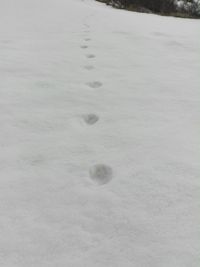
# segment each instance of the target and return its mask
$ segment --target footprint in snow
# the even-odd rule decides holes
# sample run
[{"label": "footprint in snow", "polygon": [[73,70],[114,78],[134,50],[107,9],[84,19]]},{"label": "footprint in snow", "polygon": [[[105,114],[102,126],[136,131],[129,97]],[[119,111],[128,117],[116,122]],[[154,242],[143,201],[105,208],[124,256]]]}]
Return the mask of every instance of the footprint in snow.
[{"label": "footprint in snow", "polygon": [[85,56],[90,59],[95,58],[95,55],[93,54],[89,54]]},{"label": "footprint in snow", "polygon": [[88,38],[83,39],[86,41],[90,41],[92,39]]},{"label": "footprint in snow", "polygon": [[87,65],[83,67],[86,68],[84,69],[90,70],[94,69],[94,66],[90,65]]},{"label": "footprint in snow", "polygon": [[90,26],[86,23],[82,24],[87,28],[90,28]]},{"label": "footprint in snow", "polygon": [[94,89],[99,88],[103,85],[102,83],[98,81],[93,81],[95,82],[91,82],[87,83],[88,86],[92,88],[96,88]]},{"label": "footprint in snow", "polygon": [[9,44],[13,41],[7,40],[2,40],[1,43],[4,44]]},{"label": "footprint in snow", "polygon": [[86,45],[79,46],[83,49],[87,49],[89,47],[87,45]]},{"label": "footprint in snow", "polygon": [[156,36],[167,37],[170,36],[162,32],[154,32],[152,33]]},{"label": "footprint in snow", "polygon": [[108,183],[112,180],[113,176],[113,172],[111,167],[103,164],[97,164],[90,168],[89,172],[91,180],[95,182],[98,185],[103,185]]},{"label": "footprint in snow", "polygon": [[84,115],[83,117],[86,124],[91,125],[95,124],[99,119],[99,117],[95,114],[86,114],[88,115]]}]

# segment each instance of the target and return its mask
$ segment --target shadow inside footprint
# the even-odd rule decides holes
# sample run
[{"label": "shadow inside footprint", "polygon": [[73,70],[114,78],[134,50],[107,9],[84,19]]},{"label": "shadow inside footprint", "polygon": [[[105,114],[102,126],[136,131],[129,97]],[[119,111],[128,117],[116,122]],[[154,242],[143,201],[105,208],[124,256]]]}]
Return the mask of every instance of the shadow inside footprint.
[{"label": "shadow inside footprint", "polygon": [[102,83],[98,81],[93,81],[95,82],[91,82],[87,83],[88,86],[92,88],[100,88],[103,84]]},{"label": "shadow inside footprint", "polygon": [[96,184],[101,185],[107,184],[108,183],[112,180],[113,176],[112,168],[109,166],[102,164],[98,164],[91,167],[89,172],[91,180],[93,180]]},{"label": "shadow inside footprint", "polygon": [[90,65],[87,65],[83,67],[86,68],[84,69],[90,70],[94,69],[94,66]]},{"label": "shadow inside footprint", "polygon": [[87,49],[89,47],[87,45],[86,45],[79,46],[83,49]]},{"label": "shadow inside footprint", "polygon": [[95,55],[93,54],[90,54],[86,55],[86,57],[92,59],[90,58],[95,58]]},{"label": "shadow inside footprint", "polygon": [[92,39],[88,38],[83,39],[86,41],[90,41]]},{"label": "shadow inside footprint", "polygon": [[95,114],[88,114],[83,116],[85,123],[89,124],[87,125],[92,125],[96,123],[99,119],[99,117]]}]

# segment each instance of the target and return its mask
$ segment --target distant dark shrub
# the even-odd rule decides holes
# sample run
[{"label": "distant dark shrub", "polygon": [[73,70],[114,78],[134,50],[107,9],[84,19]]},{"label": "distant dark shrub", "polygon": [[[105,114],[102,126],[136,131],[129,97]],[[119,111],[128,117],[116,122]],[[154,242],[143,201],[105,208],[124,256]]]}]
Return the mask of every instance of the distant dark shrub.
[{"label": "distant dark shrub", "polygon": [[152,13],[171,15],[169,14],[178,15],[183,15],[183,17],[200,17],[200,0],[98,0],[114,7],[132,10],[149,13],[154,12]]}]

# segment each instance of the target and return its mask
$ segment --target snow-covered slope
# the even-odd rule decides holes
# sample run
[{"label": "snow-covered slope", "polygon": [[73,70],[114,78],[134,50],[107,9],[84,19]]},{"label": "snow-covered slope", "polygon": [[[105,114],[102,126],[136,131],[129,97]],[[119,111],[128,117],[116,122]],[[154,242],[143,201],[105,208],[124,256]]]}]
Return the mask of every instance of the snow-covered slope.
[{"label": "snow-covered slope", "polygon": [[199,158],[200,154],[199,129],[200,110],[199,87],[199,50],[200,44],[199,31],[200,21],[140,14],[117,10],[91,0],[0,0],[0,198],[0,267],[186,267],[199,267],[199,228],[200,216],[199,199],[200,173]]}]

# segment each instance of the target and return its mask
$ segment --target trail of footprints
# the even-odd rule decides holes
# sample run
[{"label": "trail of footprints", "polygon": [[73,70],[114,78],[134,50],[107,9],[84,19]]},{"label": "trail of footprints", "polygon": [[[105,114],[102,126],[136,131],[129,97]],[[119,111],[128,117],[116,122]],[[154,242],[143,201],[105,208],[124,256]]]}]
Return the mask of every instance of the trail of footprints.
[{"label": "trail of footprints", "polygon": [[[112,180],[113,176],[113,172],[111,167],[105,164],[96,164],[89,169],[89,174],[90,178],[95,184],[100,186],[108,183]],[[91,126],[95,124],[100,120],[99,116],[94,113],[89,113],[91,114],[87,114],[83,115],[83,119],[85,123],[89,126]],[[93,89],[97,89],[103,86],[103,83],[99,81],[93,81],[86,83],[87,86]],[[91,53],[86,54],[86,56],[87,60],[93,59],[97,56],[96,55]],[[84,66],[84,69],[90,71],[94,69],[94,66],[90,64]],[[89,48],[89,46],[84,44],[79,47],[84,50],[85,50]],[[91,41],[91,38],[86,37],[85,39],[84,37],[84,41],[87,42]],[[87,33],[89,33],[89,26],[87,26]]]}]

